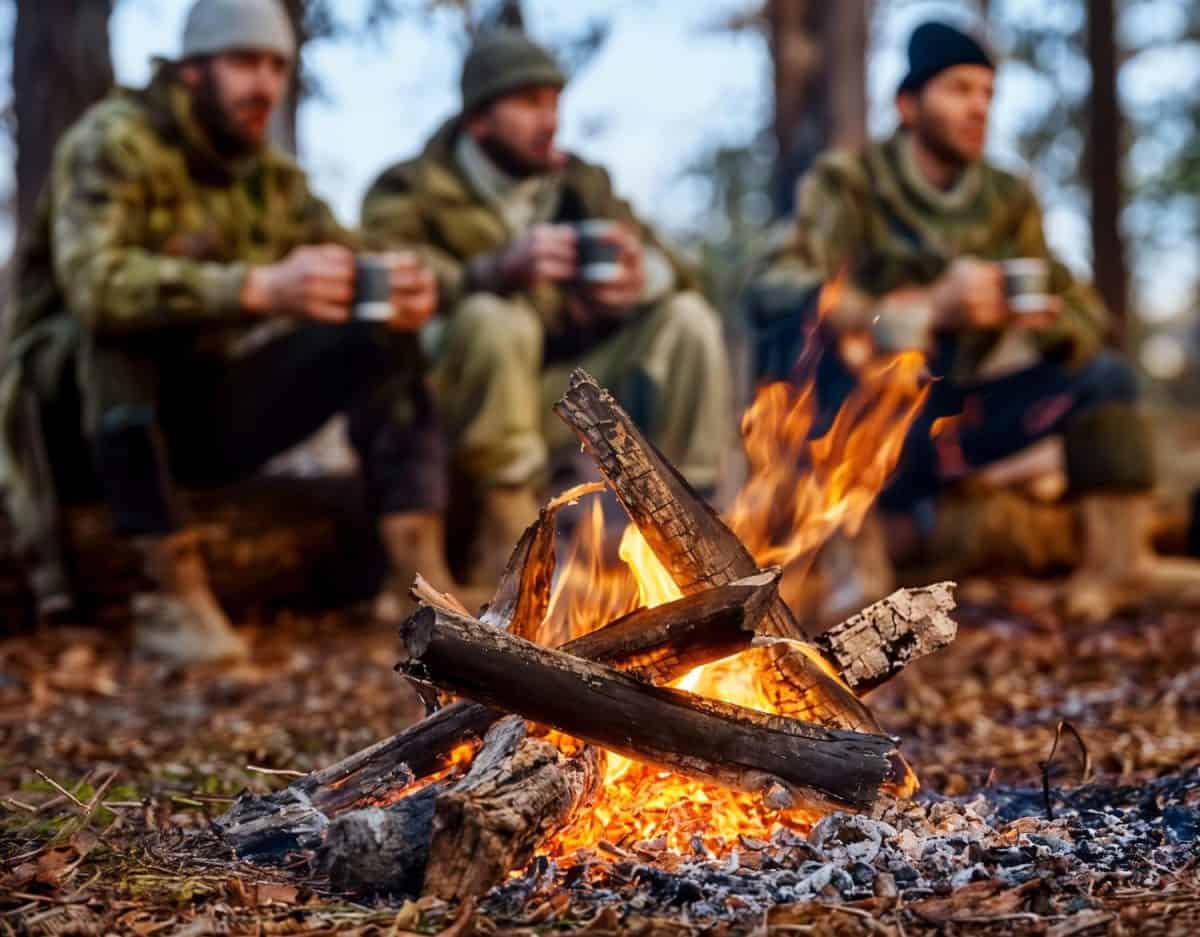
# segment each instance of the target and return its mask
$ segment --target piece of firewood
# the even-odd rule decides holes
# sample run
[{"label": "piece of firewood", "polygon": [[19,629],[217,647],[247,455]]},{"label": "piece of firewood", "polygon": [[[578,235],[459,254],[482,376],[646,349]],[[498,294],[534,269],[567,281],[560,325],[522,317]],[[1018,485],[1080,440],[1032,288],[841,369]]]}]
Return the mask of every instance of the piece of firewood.
[{"label": "piece of firewood", "polygon": [[949,614],[955,607],[952,582],[942,582],[923,587],[903,589],[872,605],[816,638],[815,643],[836,666],[846,682],[858,692],[866,692],[885,682],[912,661],[929,654],[951,643],[956,636],[957,625]]},{"label": "piece of firewood", "polygon": [[[570,374],[567,393],[555,406],[555,412],[574,430],[655,554],[684,595],[753,574],[759,566],[734,533],[640,431],[612,397],[581,368]],[[871,733],[883,732],[868,708],[809,656],[782,645],[767,655],[772,671],[761,684],[779,712],[808,721]],[[785,602],[779,597],[766,614],[763,631],[783,637],[802,640],[805,635]]]},{"label": "piece of firewood", "polygon": [[632,676],[559,650],[544,648],[448,610],[425,607],[402,625],[402,637],[410,659],[401,666],[413,678],[553,727],[575,737],[645,763],[708,780],[733,789],[763,792],[774,807],[802,803],[857,808],[868,807],[891,772],[895,743],[888,737],[826,728],[644,683]]},{"label": "piece of firewood", "polygon": [[546,837],[564,826],[596,794],[602,774],[601,754],[589,746],[573,756],[565,756],[551,743],[527,737],[525,720],[511,716],[499,720],[488,732],[466,775],[458,779],[436,781],[385,807],[371,807],[350,811],[331,823],[316,858],[335,888],[345,891],[412,896],[426,893],[450,900],[480,894],[501,881],[511,869],[523,867]]},{"label": "piece of firewood", "polygon": [[490,730],[466,777],[436,798],[424,892],[450,901],[482,894],[505,879],[510,870],[524,868],[544,839],[561,829],[596,796],[602,777],[603,755],[589,745],[570,758],[549,742],[526,737],[526,723],[519,717],[506,717]]},{"label": "piece of firewood", "polygon": [[[774,570],[650,609],[641,609],[563,646],[562,651],[631,671],[643,679],[659,683],[673,683],[695,667],[721,659],[751,647],[758,622],[777,594],[779,574]],[[449,754],[463,742],[481,737],[504,712],[473,702],[460,699],[394,736],[296,782],[316,806],[331,816],[403,783],[403,778],[424,777],[446,767]],[[434,606],[453,612],[449,604]]]},{"label": "piece of firewood", "polygon": [[534,640],[549,608],[553,578],[556,566],[555,550],[556,514],[562,507],[575,504],[580,497],[604,490],[602,481],[575,486],[554,498],[540,510],[538,519],[528,527],[511,554],[492,600],[480,616],[483,623],[506,629],[521,637]]}]

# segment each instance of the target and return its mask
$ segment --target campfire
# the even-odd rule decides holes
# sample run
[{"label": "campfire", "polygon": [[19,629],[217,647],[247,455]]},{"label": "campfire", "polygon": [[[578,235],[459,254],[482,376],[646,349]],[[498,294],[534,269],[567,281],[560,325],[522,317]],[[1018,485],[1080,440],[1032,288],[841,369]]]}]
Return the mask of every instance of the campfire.
[{"label": "campfire", "polygon": [[[413,589],[419,610],[400,628],[406,658],[396,667],[419,687],[431,713],[416,725],[267,797],[243,796],[217,826],[242,857],[275,859],[295,849],[314,849],[336,888],[455,899],[482,894],[525,868],[537,854],[564,864],[597,848],[720,854],[734,844],[808,831],[826,812],[867,810],[884,794],[904,798],[916,788],[915,775],[859,694],[878,686],[915,659],[954,639],[950,583],[900,592],[820,635],[807,635],[779,594],[780,566],[806,566],[831,533],[859,525],[891,469],[921,399],[920,360],[899,357],[872,372],[820,441],[809,442],[814,408],[810,393],[767,387],[747,414],[744,426],[751,476],[725,523],[645,438],[608,393],[578,369],[556,409],[594,460],[605,482],[574,488],[550,502],[517,544],[493,600],[478,617],[419,578]],[[605,568],[596,549],[577,544],[565,569],[556,571],[555,529],[557,512],[608,487],[629,515],[618,568]],[[585,529],[599,536],[597,508]]]}]

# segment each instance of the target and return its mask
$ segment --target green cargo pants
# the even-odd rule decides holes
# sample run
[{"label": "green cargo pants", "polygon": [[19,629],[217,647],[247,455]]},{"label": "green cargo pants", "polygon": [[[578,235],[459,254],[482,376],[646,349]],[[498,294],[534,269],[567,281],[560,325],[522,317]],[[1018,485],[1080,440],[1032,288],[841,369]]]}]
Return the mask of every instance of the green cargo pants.
[{"label": "green cargo pants", "polygon": [[625,326],[574,359],[543,366],[544,327],[535,309],[523,298],[477,293],[464,298],[452,315],[434,364],[434,388],[447,424],[457,469],[479,486],[527,484],[544,478],[550,455],[574,444],[574,435],[552,412],[553,403],[563,395],[571,367],[583,367],[612,392],[664,454],[692,484],[700,488],[713,488],[732,432],[731,375],[719,319],[712,307],[697,293],[677,293],[636,312]]}]

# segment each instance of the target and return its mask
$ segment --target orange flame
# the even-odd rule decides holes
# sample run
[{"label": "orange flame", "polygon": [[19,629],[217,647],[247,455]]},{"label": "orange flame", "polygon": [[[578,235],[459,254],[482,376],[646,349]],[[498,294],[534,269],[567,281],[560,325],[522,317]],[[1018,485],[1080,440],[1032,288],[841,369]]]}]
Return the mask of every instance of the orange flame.
[{"label": "orange flame", "polygon": [[[914,352],[853,362],[859,382],[821,437],[811,438],[818,411],[813,383],[798,388],[783,382],[762,387],[742,419],[742,432],[750,476],[727,514],[726,520],[761,566],[780,565],[806,570],[823,544],[838,530],[856,534],[896,464],[907,433],[926,397],[924,355]],[[676,852],[702,847],[719,852],[742,836],[767,840],[780,826],[804,832],[818,815],[808,810],[774,811],[756,795],[731,791],[608,754],[604,784],[597,802],[548,844],[546,851],[561,858],[604,841],[621,847],[652,840]],[[620,542],[619,562],[605,557],[603,518],[597,501],[578,529],[569,559],[558,580],[541,639],[551,645],[585,633],[638,607],[652,607],[679,597],[679,589],[636,528],[629,524]],[[761,651],[754,650],[694,670],[676,684],[689,691],[767,712],[776,711],[759,686]],[[845,278],[840,278],[821,293],[822,317],[842,299]],[[916,778],[910,771],[899,792],[915,790]],[[829,665],[815,651],[811,656],[832,674]]]}]

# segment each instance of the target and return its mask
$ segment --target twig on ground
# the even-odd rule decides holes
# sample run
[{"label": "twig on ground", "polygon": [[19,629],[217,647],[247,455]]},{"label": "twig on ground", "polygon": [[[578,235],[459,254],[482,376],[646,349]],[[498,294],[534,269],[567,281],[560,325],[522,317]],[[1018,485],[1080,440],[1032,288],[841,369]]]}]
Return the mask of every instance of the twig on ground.
[{"label": "twig on ground", "polygon": [[252,773],[267,775],[291,777],[294,778],[302,778],[307,776],[306,772],[288,769],[274,769],[251,765],[246,765],[245,770]]},{"label": "twig on ground", "polygon": [[87,811],[87,806],[82,801],[51,777],[40,770],[35,768],[34,770],[37,775],[82,811]]}]

